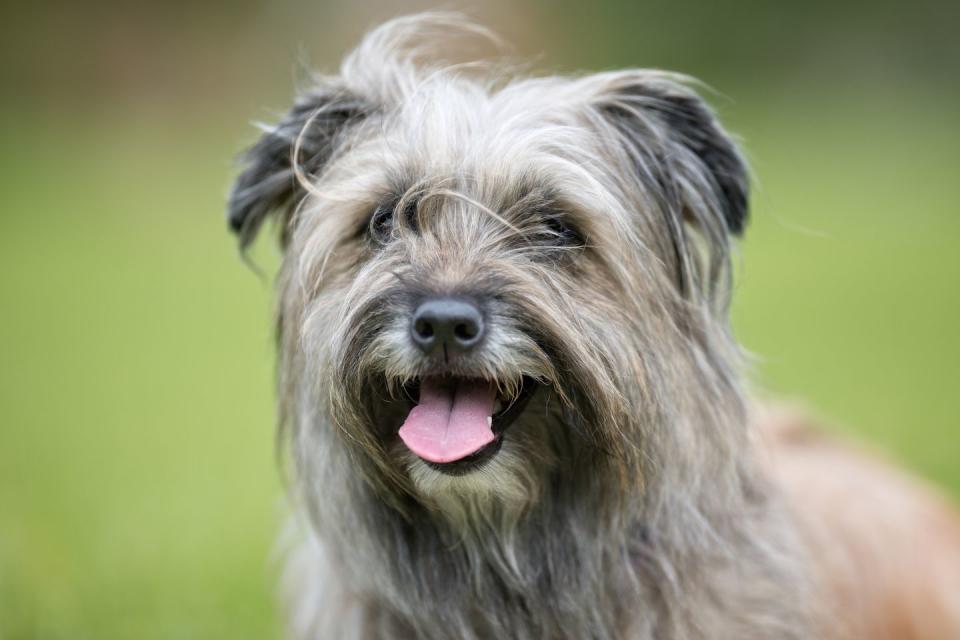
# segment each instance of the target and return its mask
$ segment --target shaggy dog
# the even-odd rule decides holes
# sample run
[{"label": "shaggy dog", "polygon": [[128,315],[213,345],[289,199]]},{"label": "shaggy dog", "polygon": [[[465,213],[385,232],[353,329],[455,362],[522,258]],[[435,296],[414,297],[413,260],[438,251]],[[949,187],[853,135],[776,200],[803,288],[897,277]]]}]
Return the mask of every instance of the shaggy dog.
[{"label": "shaggy dog", "polygon": [[483,32],[450,14],[430,14],[391,21],[368,35],[334,76],[318,77],[283,119],[250,149],[230,200],[229,221],[246,247],[271,212],[279,217],[284,258],[280,272],[278,314],[281,433],[290,457],[296,503],[310,526],[288,559],[291,634],[301,638],[632,638],[639,639],[960,638],[957,523],[937,499],[879,464],[831,443],[795,420],[748,411],[727,318],[732,244],[747,222],[748,180],[738,149],[684,78],[658,71],[632,70],[577,77],[516,77],[494,65],[442,63],[436,43]]}]

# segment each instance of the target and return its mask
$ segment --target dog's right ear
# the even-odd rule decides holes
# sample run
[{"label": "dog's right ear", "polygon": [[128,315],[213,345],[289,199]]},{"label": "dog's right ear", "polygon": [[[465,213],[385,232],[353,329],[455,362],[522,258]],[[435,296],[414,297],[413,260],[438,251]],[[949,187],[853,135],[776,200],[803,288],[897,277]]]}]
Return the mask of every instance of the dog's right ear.
[{"label": "dog's right ear", "polygon": [[230,229],[237,234],[242,249],[249,245],[270,213],[277,211],[281,214],[281,243],[286,244],[291,218],[296,208],[307,192],[301,179],[320,174],[342,140],[347,129],[370,113],[370,109],[365,102],[344,89],[324,87],[312,90],[300,96],[285,117],[276,126],[266,127],[261,138],[241,156],[244,168],[234,183],[228,202],[227,216]]}]

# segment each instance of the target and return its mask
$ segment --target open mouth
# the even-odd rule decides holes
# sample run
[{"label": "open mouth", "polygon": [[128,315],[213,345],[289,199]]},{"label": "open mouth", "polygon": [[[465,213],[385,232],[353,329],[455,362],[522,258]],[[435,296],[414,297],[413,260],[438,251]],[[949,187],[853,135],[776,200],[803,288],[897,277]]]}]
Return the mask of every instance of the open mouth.
[{"label": "open mouth", "polygon": [[483,380],[454,377],[427,376],[410,387],[411,397],[418,397],[399,431],[399,437],[411,451],[434,469],[454,475],[460,475],[476,469],[490,460],[500,449],[504,432],[522,412],[536,389],[537,383],[531,378],[524,377],[516,395],[510,398],[500,396],[494,383]]}]

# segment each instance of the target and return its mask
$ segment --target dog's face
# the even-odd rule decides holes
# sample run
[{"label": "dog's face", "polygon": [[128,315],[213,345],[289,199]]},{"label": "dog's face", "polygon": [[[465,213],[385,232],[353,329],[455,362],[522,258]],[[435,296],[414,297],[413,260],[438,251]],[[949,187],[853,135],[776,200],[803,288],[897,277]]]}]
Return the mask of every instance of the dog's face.
[{"label": "dog's face", "polygon": [[326,429],[346,448],[369,483],[384,492],[450,511],[461,503],[483,501],[526,508],[561,476],[613,469],[624,483],[636,482],[644,463],[643,438],[653,438],[692,372],[711,368],[713,325],[722,309],[728,234],[741,231],[746,218],[746,180],[739,156],[702,101],[669,76],[641,70],[571,79],[539,78],[492,84],[446,69],[415,63],[395,41],[389,54],[370,46],[376,34],[345,63],[342,76],[324,79],[251,149],[231,199],[230,220],[246,244],[269,212],[281,209],[285,256],[280,305],[285,409],[297,430]]}]

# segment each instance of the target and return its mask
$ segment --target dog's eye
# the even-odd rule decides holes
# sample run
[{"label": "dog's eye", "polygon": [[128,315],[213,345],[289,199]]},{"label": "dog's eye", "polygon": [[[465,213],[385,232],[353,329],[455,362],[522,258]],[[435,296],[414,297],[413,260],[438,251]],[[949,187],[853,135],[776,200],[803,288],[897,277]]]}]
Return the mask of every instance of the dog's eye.
[{"label": "dog's eye", "polygon": [[[397,222],[397,211],[400,201],[393,200],[379,204],[371,216],[368,226],[368,232],[371,239],[379,244],[387,244],[392,238]],[[417,231],[417,201],[411,198],[404,205],[402,214],[406,227],[415,232]]]},{"label": "dog's eye", "polygon": [[580,246],[584,244],[583,236],[568,221],[563,213],[552,211],[542,214],[541,222],[543,229],[538,235],[538,243],[548,247],[563,247],[563,248]]},{"label": "dog's eye", "polygon": [[368,232],[371,239],[382,244],[388,242],[392,234],[393,226],[393,217],[396,202],[380,203],[374,211],[370,219],[368,227]]}]

